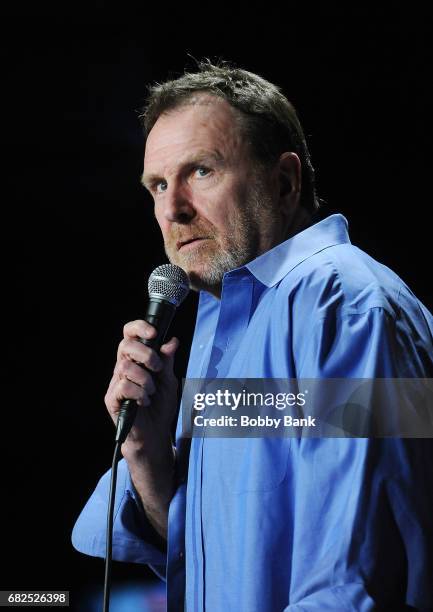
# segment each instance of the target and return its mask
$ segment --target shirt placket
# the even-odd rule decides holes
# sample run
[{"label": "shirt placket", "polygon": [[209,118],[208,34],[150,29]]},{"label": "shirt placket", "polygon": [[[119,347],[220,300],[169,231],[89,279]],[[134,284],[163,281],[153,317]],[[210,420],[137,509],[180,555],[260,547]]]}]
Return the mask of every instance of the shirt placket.
[{"label": "shirt placket", "polygon": [[[245,271],[240,275],[238,274],[226,277],[223,289],[219,316],[206,375],[206,379],[227,378],[230,374],[230,368],[248,325],[251,309],[254,284],[253,279],[249,273]],[[199,439],[196,481],[200,492],[196,495],[198,525],[197,541],[196,545],[200,550],[200,596],[197,600],[200,604],[197,610],[206,610],[206,513],[204,509],[206,505],[206,492],[209,484],[203,480],[208,472],[205,465],[213,460],[212,454],[215,450],[215,444],[205,444],[208,442],[204,436]]]}]

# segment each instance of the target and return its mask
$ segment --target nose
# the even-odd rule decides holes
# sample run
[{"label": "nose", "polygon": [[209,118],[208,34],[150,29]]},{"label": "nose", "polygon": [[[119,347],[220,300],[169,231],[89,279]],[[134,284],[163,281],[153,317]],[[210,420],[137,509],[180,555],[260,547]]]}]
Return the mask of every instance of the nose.
[{"label": "nose", "polygon": [[180,185],[173,184],[168,186],[164,199],[164,210],[163,214],[166,221],[171,222],[175,222],[183,224],[189,223],[194,217],[196,213],[189,191],[190,190]]}]

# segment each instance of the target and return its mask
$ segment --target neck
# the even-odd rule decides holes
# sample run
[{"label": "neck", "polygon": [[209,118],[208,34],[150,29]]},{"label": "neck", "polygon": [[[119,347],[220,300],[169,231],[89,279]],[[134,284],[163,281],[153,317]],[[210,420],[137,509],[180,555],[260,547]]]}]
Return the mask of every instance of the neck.
[{"label": "neck", "polygon": [[[279,236],[275,236],[274,240],[268,242],[268,248],[263,249],[256,255],[257,257],[267,252],[279,244],[299,233],[311,225],[312,216],[307,210],[300,206],[298,206],[296,210],[287,221],[286,224],[282,223],[280,227]],[[205,291],[220,300],[222,291],[222,282],[213,285],[205,284],[200,280],[197,284],[190,276],[191,285],[192,289],[198,291]]]},{"label": "neck", "polygon": [[287,230],[285,236],[281,242],[282,242],[290,238],[299,233],[305,229],[310,226],[312,219],[311,213],[307,211],[304,207],[298,206],[296,210],[291,217],[286,225]]}]

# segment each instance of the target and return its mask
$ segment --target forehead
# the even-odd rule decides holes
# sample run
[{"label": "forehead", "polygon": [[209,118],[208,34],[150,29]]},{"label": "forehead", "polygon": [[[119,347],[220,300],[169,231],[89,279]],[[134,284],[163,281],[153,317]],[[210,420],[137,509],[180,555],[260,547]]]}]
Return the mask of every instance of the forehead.
[{"label": "forehead", "polygon": [[243,146],[241,137],[237,112],[226,100],[208,95],[202,95],[160,116],[151,130],[147,139],[145,153],[145,173],[156,171],[161,164],[171,163],[199,150],[207,150],[216,152],[225,157],[239,154],[239,149]]}]

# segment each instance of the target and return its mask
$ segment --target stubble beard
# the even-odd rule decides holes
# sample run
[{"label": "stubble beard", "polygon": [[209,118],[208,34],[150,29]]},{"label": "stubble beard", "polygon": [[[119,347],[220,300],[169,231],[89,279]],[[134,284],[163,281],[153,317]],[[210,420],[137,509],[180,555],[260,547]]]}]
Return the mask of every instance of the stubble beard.
[{"label": "stubble beard", "polygon": [[269,233],[275,231],[276,220],[271,199],[261,182],[257,183],[249,188],[244,204],[235,209],[233,216],[229,221],[225,235],[219,234],[213,226],[199,222],[195,227],[194,235],[205,236],[209,238],[196,246],[189,252],[182,253],[176,250],[176,239],[172,236],[169,242],[165,243],[165,252],[171,263],[178,265],[184,269],[189,277],[191,288],[197,291],[203,290],[214,294],[220,292],[223,277],[225,273],[242,266],[251,261],[261,254],[261,246]]}]

